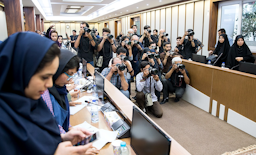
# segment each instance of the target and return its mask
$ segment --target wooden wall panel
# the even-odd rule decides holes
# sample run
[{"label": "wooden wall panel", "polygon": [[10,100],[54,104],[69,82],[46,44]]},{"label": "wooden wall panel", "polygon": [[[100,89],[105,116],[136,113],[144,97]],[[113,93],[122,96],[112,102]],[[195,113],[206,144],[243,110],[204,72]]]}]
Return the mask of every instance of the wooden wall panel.
[{"label": "wooden wall panel", "polygon": [[160,17],[161,21],[160,29],[165,29],[166,17],[166,10],[165,9],[161,9],[161,16],[160,14],[161,18]]},{"label": "wooden wall panel", "polygon": [[65,36],[66,26],[66,24],[64,23],[60,23],[60,32],[59,30],[58,35],[60,35]]},{"label": "wooden wall panel", "polygon": [[23,11],[25,15],[25,31],[30,31],[35,32],[35,9],[32,7],[25,7],[24,6]]},{"label": "wooden wall panel", "polygon": [[156,21],[155,19],[156,25],[155,27],[159,32],[160,28],[160,10],[156,10],[156,18],[155,16]]},{"label": "wooden wall panel", "polygon": [[186,16],[185,12],[186,14],[185,5],[179,5],[179,9],[178,7],[179,11],[179,15],[178,20],[179,18],[178,23],[178,34],[179,36],[183,36],[185,32],[185,21],[186,17],[185,14]]},{"label": "wooden wall panel", "polygon": [[185,29],[187,30],[188,29],[194,29],[194,3],[188,3],[190,4],[186,4],[186,25]]},{"label": "wooden wall panel", "polygon": [[[256,115],[255,111],[256,107],[255,100],[256,102],[256,96],[254,91],[256,87],[256,76],[252,77],[244,76],[246,74],[237,71],[237,75],[231,72],[220,70],[214,70],[213,82],[212,87],[212,98],[217,101],[218,101],[218,104],[222,104],[225,105],[226,110],[227,109],[229,108],[246,117],[250,119],[255,122],[256,122]],[[227,111],[224,116],[224,120],[227,121]]]},{"label": "wooden wall panel", "polygon": [[210,17],[209,30],[211,30],[207,33],[209,33],[208,44],[208,50],[213,50],[215,49],[217,30],[218,13],[218,2],[214,2],[217,0],[210,0]]},{"label": "wooden wall panel", "polygon": [[213,70],[210,69],[210,66],[203,64],[186,60],[182,60],[184,61],[182,62],[186,67],[186,69],[189,73],[191,81],[190,85],[194,87],[196,89],[202,92],[208,96],[211,96],[211,89],[213,73]]},{"label": "wooden wall panel", "polygon": [[4,11],[6,16],[6,20],[7,26],[8,36],[9,36],[14,33],[24,31],[23,13],[22,1],[20,0],[5,0],[3,1],[5,6]]},{"label": "wooden wall panel", "polygon": [[204,26],[203,30],[204,28],[203,35],[203,42],[204,46],[202,51],[202,55],[208,56],[208,46],[209,30],[209,16],[210,4],[210,0],[205,0],[204,13]]},{"label": "wooden wall panel", "polygon": [[172,40],[172,36],[171,38],[172,34],[171,31],[172,33],[171,28],[172,27],[171,20],[172,22],[171,17],[172,17],[171,8],[167,8],[166,11],[166,26],[165,30],[166,28],[166,33],[168,33],[169,34],[168,39],[169,37],[171,42]]},{"label": "wooden wall panel", "polygon": [[40,14],[36,14],[36,30],[40,30],[41,32],[41,15]]},{"label": "wooden wall panel", "polygon": [[44,30],[44,20],[45,19],[41,18],[41,29],[42,33]]},{"label": "wooden wall panel", "polygon": [[76,24],[74,23],[70,23],[70,25],[71,33],[67,35],[70,35],[68,36],[73,35],[73,32],[71,31],[75,30],[77,31],[76,32],[78,36],[79,33],[80,32],[76,30],[76,28]]}]

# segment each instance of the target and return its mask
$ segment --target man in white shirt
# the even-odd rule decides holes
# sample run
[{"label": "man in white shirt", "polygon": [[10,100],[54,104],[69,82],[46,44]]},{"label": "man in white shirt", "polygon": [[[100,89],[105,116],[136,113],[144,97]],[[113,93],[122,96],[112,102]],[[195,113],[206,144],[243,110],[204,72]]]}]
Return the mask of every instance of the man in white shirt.
[{"label": "man in white shirt", "polygon": [[[141,71],[136,77],[136,87],[138,92],[136,95],[136,101],[141,109],[142,109],[145,113],[147,108],[155,117],[161,118],[163,114],[162,108],[157,99],[157,97],[155,94],[155,89],[160,92],[162,91],[163,87],[158,75],[156,74],[151,74],[150,70],[152,69],[148,61],[142,61],[140,67],[141,67]],[[152,95],[151,96],[153,104],[152,106],[146,106],[146,97],[144,96],[148,93]]]}]

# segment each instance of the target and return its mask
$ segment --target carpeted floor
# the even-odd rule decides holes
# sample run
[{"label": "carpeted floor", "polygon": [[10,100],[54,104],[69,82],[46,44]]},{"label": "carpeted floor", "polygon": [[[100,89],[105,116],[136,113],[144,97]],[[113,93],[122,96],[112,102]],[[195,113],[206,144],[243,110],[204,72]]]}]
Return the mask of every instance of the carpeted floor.
[{"label": "carpeted floor", "polygon": [[[150,114],[148,115],[159,125],[171,136],[177,141],[189,152],[193,155],[219,155],[223,153],[236,150],[240,148],[250,146],[248,145],[256,144],[256,138],[255,138],[236,128],[200,109],[182,100],[177,103],[173,102],[172,97],[167,104],[162,105],[163,113],[163,117],[159,119]],[[131,97],[135,96],[135,86],[132,82],[131,92],[132,90]]]}]

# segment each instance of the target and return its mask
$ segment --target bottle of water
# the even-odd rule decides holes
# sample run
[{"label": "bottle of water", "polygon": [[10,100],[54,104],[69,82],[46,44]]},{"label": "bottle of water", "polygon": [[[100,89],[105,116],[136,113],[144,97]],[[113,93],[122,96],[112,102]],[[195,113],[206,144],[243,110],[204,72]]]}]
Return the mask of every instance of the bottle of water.
[{"label": "bottle of water", "polygon": [[93,99],[97,100],[98,102],[98,96],[97,89],[96,85],[94,85],[93,90]]},{"label": "bottle of water", "polygon": [[121,155],[129,155],[129,151],[127,147],[125,142],[121,142],[119,150],[120,154]]},{"label": "bottle of water", "polygon": [[221,68],[225,68],[225,63],[224,61],[221,65]]},{"label": "bottle of water", "polygon": [[211,60],[209,60],[207,64],[209,65],[213,65],[211,63]]},{"label": "bottle of water", "polygon": [[79,63],[79,67],[78,74],[79,78],[82,78],[82,71],[83,67],[82,63]]},{"label": "bottle of water", "polygon": [[92,100],[93,104],[91,107],[91,112],[90,110],[91,114],[91,122],[94,123],[98,123],[99,121],[99,116],[98,112],[99,114],[98,106],[95,105],[96,101],[97,100]]}]

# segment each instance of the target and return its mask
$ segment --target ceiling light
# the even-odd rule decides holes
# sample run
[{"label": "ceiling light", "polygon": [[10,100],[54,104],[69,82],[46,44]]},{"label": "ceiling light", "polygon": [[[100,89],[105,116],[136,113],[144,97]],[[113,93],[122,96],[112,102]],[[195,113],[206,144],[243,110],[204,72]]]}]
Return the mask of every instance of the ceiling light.
[{"label": "ceiling light", "polygon": [[139,8],[138,6],[137,9]]},{"label": "ceiling light", "polygon": [[162,2],[162,0],[159,0],[159,2]]},{"label": "ceiling light", "polygon": [[127,10],[126,10],[127,12],[129,11]]},{"label": "ceiling light", "polygon": [[117,15],[116,13],[115,15]]},{"label": "ceiling light", "polygon": [[146,5],[149,6],[149,4]]},{"label": "ceiling light", "polygon": [[122,13],[121,11],[120,13]]},{"label": "ceiling light", "polygon": [[65,2],[102,2],[104,0],[62,0]]},{"label": "ceiling light", "polygon": [[73,8],[80,9],[82,7],[80,6],[70,6],[67,8]]},{"label": "ceiling light", "polygon": [[79,9],[67,9],[66,13],[76,13],[78,10]]}]

